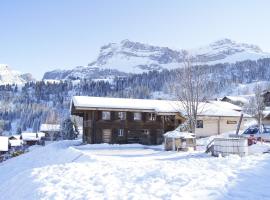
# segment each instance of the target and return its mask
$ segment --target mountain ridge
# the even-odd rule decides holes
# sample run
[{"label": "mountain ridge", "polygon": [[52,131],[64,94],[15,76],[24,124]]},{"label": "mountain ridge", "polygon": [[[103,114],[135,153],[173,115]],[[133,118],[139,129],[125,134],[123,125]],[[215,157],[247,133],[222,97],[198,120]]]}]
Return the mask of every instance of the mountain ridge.
[{"label": "mountain ridge", "polygon": [[[180,49],[176,50],[168,47],[163,47],[146,44],[138,42],[134,42],[126,39],[121,41],[120,43],[111,43],[101,46],[97,59],[85,66],[81,66],[70,70],[55,70],[44,73],[43,79],[56,79],[60,80],[71,79],[81,79],[86,78],[90,79],[97,78],[105,78],[108,76],[121,76],[129,74],[136,74],[156,70],[173,69],[182,67],[187,53],[193,63],[199,65],[212,65],[220,63],[233,63],[246,60],[256,60],[262,58],[266,58],[270,57],[270,53],[263,52],[258,45],[243,43],[239,43],[229,39],[225,38],[195,49]],[[96,75],[100,73],[103,75]],[[107,75],[106,72],[110,72]]]},{"label": "mountain ridge", "polygon": [[33,81],[35,80],[32,75],[33,74],[27,73],[23,74],[10,68],[7,64],[0,64],[0,85],[10,85],[14,84],[21,85],[31,81]]}]

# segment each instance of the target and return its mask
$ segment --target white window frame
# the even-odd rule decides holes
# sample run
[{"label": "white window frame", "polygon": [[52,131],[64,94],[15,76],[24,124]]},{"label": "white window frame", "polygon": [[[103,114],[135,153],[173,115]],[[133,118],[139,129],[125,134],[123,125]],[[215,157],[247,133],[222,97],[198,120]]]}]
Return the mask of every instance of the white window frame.
[{"label": "white window frame", "polygon": [[141,121],[142,119],[142,113],[138,112],[135,112],[134,115],[134,121]]},{"label": "white window frame", "polygon": [[144,134],[149,135],[150,133],[149,129],[144,129],[143,132]]},{"label": "white window frame", "polygon": [[118,118],[121,120],[126,120],[126,112],[118,112]]},{"label": "white window frame", "polygon": [[102,120],[111,120],[111,112],[109,111],[102,111]]},{"label": "white window frame", "polygon": [[124,135],[124,129],[118,129],[118,137],[123,137]]},{"label": "white window frame", "polygon": [[149,120],[152,121],[156,121],[157,116],[156,115],[155,113],[149,113]]}]

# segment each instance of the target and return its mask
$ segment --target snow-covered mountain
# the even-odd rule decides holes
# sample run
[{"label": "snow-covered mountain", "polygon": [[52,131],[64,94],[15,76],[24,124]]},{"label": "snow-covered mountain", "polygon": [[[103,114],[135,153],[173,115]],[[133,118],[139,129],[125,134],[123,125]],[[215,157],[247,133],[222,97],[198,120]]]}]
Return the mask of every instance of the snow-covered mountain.
[{"label": "snow-covered mountain", "polygon": [[34,80],[31,74],[22,74],[19,72],[11,69],[8,65],[4,64],[0,64],[0,85],[15,84],[16,84],[20,85],[30,81],[32,81]]},{"label": "snow-covered mountain", "polygon": [[64,79],[72,77],[73,78],[84,77],[92,78],[93,74],[96,74],[101,71],[103,76],[107,74],[103,70],[115,71],[114,72],[107,75],[117,75],[118,72],[131,73],[140,73],[153,70],[172,69],[181,67],[186,54],[188,54],[192,61],[197,64],[205,64],[210,65],[220,63],[234,63],[238,61],[251,60],[256,60],[262,58],[270,57],[270,53],[263,52],[258,46],[242,43],[238,43],[229,39],[222,39],[205,46],[196,49],[180,50],[176,50],[166,47],[162,47],[124,40],[119,43],[111,43],[102,47],[96,60],[84,67],[78,67],[72,70],[59,70],[45,73],[44,79]]}]

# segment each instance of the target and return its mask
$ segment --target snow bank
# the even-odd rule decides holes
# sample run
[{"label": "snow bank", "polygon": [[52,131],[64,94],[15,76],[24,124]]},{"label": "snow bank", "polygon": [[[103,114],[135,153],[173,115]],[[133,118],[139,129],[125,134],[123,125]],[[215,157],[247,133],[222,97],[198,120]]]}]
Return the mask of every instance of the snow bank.
[{"label": "snow bank", "polygon": [[[44,147],[35,147],[30,152],[0,164],[0,199],[6,200],[21,199],[115,199],[218,199],[222,199],[232,195],[229,193],[236,187],[240,187],[242,193],[237,195],[242,198],[260,199],[260,197],[270,197],[270,192],[263,187],[265,193],[262,195],[261,190],[255,190],[246,196],[244,191],[250,190],[254,187],[241,187],[239,181],[243,176],[250,175],[257,166],[261,166],[261,162],[270,161],[270,155],[254,156],[250,156],[242,158],[238,156],[229,156],[225,158],[215,158],[201,152],[188,152],[182,153],[161,151],[154,147],[135,144],[129,145],[110,145],[106,144],[94,145],[86,145],[78,146],[79,141],[63,141],[54,143]],[[266,182],[258,182],[257,187]],[[268,173],[269,178],[269,172],[265,169],[263,173]]]}]

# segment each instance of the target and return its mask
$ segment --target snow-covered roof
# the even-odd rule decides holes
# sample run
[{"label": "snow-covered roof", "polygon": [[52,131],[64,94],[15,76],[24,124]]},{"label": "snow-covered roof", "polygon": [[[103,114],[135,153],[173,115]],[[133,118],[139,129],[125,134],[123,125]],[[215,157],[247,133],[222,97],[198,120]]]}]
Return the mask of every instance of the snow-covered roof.
[{"label": "snow-covered roof", "polygon": [[8,137],[4,136],[0,136],[0,151],[8,151],[9,142]]},{"label": "snow-covered roof", "polygon": [[168,132],[163,135],[164,137],[169,138],[195,138],[195,135],[191,133],[187,132],[182,132],[177,129],[176,129],[172,131],[170,131]]},{"label": "snow-covered roof", "polygon": [[241,107],[225,101],[208,101],[208,102],[223,108],[228,109],[234,110],[237,111],[242,111],[242,108]]},{"label": "snow-covered roof", "polygon": [[19,140],[21,136],[22,135],[20,135],[16,134],[18,135],[13,135],[9,136],[9,140]]},{"label": "snow-covered roof", "polygon": [[268,118],[270,115],[270,110],[266,110],[266,108],[263,112],[264,117],[263,115],[264,118]]},{"label": "snow-covered roof", "polygon": [[58,124],[41,124],[40,129],[41,133],[43,131],[47,132],[45,131],[60,131],[60,125]]},{"label": "snow-covered roof", "polygon": [[227,98],[234,102],[240,102],[244,104],[250,103],[249,102],[249,101],[253,96],[254,98],[254,94],[252,95],[246,95],[232,96],[226,96],[222,99]]},{"label": "snow-covered roof", "polygon": [[36,133],[30,132],[23,132],[22,134],[21,132],[22,138],[22,140],[27,141],[37,141],[41,139],[41,137],[44,137],[45,135],[45,133],[40,132]]},{"label": "snow-covered roof", "polygon": [[[74,96],[72,99],[71,107],[74,106],[76,110],[128,110],[144,112],[154,112],[158,114],[174,113],[172,114],[180,113],[185,116],[185,110],[183,104],[179,101],[160,100],[144,99],[138,99],[118,98],[98,97],[78,96]],[[205,102],[200,102],[198,110],[198,116],[225,116],[232,117],[230,116],[239,117],[241,113],[232,109],[232,105],[229,109],[229,106],[223,106],[226,105],[221,103]],[[244,117],[251,117],[245,114]]]}]

